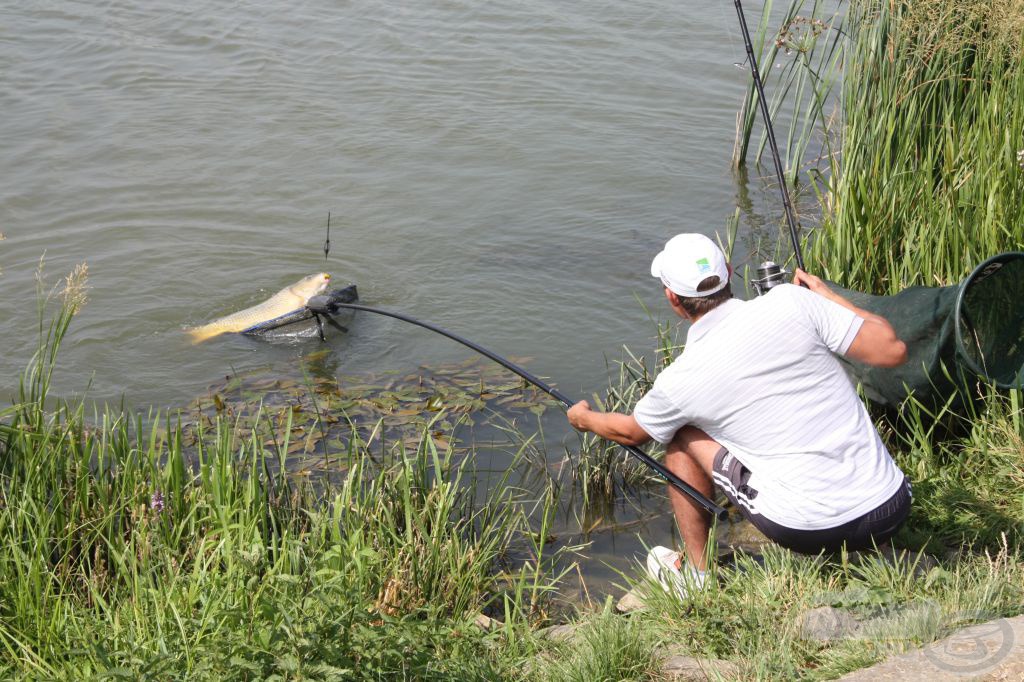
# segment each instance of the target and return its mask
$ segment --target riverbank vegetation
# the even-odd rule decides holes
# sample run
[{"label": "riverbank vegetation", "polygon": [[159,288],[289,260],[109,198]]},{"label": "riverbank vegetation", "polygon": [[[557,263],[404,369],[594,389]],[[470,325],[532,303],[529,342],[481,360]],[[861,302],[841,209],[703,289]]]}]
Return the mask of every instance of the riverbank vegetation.
[{"label": "riverbank vegetation", "polygon": [[408,677],[490,679],[509,666],[502,661],[516,646],[495,649],[472,622],[486,609],[516,631],[542,621],[557,574],[542,541],[534,540],[527,499],[503,478],[484,496],[475,495],[469,459],[454,460],[451,450],[438,449],[427,425],[418,441],[373,452],[342,452],[353,465],[341,483],[313,479],[284,467],[289,443],[269,448],[258,416],[247,436],[240,435],[232,418],[217,417],[186,454],[182,426],[172,420],[146,428],[141,418],[112,409],[88,418],[82,405],[51,399],[49,389],[60,343],[80,302],[72,291],[43,335],[40,350],[23,377],[17,404],[4,412],[0,436],[0,662],[2,677],[88,679],[95,677],[229,679],[328,679]]},{"label": "riverbank vegetation", "polygon": [[809,242],[808,261],[827,277],[848,287],[873,293],[894,293],[916,283],[931,286],[957,283],[984,259],[1002,251],[1021,250],[1024,224],[1024,2],[1019,0],[931,0],[902,4],[854,2],[844,29],[850,33],[842,90],[841,144],[841,153],[831,156],[824,225]]},{"label": "riverbank vegetation", "polygon": [[[600,594],[568,613],[557,594],[576,558],[575,547],[550,542],[547,525],[562,489],[554,483],[540,496],[515,484],[522,468],[538,470],[537,439],[524,435],[502,472],[480,472],[449,434],[464,408],[437,414],[390,442],[374,438],[379,392],[360,393],[360,423],[331,422],[295,426],[271,407],[244,416],[222,402],[189,427],[174,417],[144,419],[116,407],[97,414],[49,394],[60,344],[84,298],[84,271],[64,283],[66,296],[40,312],[40,350],[22,377],[15,404],[0,415],[0,677],[19,679],[498,679],[585,680],[662,679],[664,659],[680,652],[731,663],[716,674],[735,679],[828,679],[870,664],[892,651],[927,643],[968,622],[1021,613],[1024,598],[1024,420],[1020,392],[979,388],[981,400],[959,429],[938,432],[920,406],[909,403],[899,419],[882,422],[882,434],[914,484],[914,514],[895,544],[902,560],[880,555],[803,557],[771,547],[724,557],[714,579],[685,603],[664,593],[636,571],[622,575],[622,586],[646,593],[646,609],[621,617]],[[911,284],[954,284],[987,255],[1024,247],[1024,4],[1019,0],[930,0],[910,4],[859,0],[850,7],[840,35],[809,21],[797,24],[828,39],[826,64],[842,72],[839,116],[816,113],[796,135],[828,135],[824,169],[810,175],[820,198],[821,220],[806,244],[810,267],[847,287],[888,294]],[[611,447],[583,440],[565,476],[583,490],[583,504],[650,481]],[[648,383],[672,344],[662,329],[650,360],[628,352],[607,395],[607,404],[628,408]],[[801,614],[818,607],[840,607],[860,620],[859,628],[824,639],[808,633]],[[345,476],[315,476],[285,464],[296,455],[345,459]],[[567,619],[583,622],[572,636],[551,637],[548,626]],[[306,446],[331,443],[329,454]],[[424,397],[410,388],[410,405]]]},{"label": "riverbank vegetation", "polygon": [[[551,546],[546,525],[558,500],[555,487],[539,499],[510,483],[515,471],[531,467],[523,450],[480,492],[472,460],[438,448],[429,426],[413,444],[363,451],[353,437],[351,451],[335,454],[351,464],[341,481],[287,468],[288,440],[270,446],[259,417],[239,431],[240,415],[218,415],[197,435],[194,449],[185,448],[187,434],[175,420],[146,420],[114,409],[87,417],[82,405],[53,399],[48,391],[60,340],[74,316],[63,306],[22,382],[19,402],[3,413],[0,438],[0,676],[17,679],[224,679],[233,680],[468,679],[592,680],[661,679],[663,661],[678,653],[732,662],[727,675],[738,679],[834,676],[872,661],[891,650],[932,640],[961,622],[1016,613],[1024,595],[1024,564],[1006,537],[977,536],[980,551],[946,552],[935,565],[913,555],[898,561],[876,556],[801,557],[772,547],[723,559],[713,581],[686,603],[671,597],[636,573],[623,575],[623,586],[636,585],[646,597],[647,609],[622,617],[597,595],[594,606],[567,613],[557,595],[578,548]],[[863,618],[865,630],[824,643],[808,636],[799,616],[818,607],[841,607]],[[921,514],[939,526],[942,498],[918,493]],[[571,633],[553,637],[548,627],[567,618],[583,622]],[[1002,443],[1001,467],[1013,466],[1012,443]],[[993,519],[984,508],[953,506],[947,509],[972,509],[981,523]],[[999,437],[1020,438],[1015,434],[989,434],[988,452]]]}]

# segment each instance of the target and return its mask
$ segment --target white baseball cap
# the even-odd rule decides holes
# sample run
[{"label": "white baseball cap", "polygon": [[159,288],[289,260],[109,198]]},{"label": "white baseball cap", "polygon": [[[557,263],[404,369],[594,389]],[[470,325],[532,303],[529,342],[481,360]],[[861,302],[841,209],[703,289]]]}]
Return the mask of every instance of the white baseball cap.
[{"label": "white baseball cap", "polygon": [[[693,233],[684,233],[676,236],[669,240],[662,251],[656,255],[651,264],[651,275],[659,278],[666,287],[679,296],[688,297],[704,297],[715,293],[726,287],[729,282],[729,272],[725,257],[720,248],[710,239],[704,235]],[[702,281],[711,276],[718,276],[720,282],[718,286],[698,293],[697,288]]]}]

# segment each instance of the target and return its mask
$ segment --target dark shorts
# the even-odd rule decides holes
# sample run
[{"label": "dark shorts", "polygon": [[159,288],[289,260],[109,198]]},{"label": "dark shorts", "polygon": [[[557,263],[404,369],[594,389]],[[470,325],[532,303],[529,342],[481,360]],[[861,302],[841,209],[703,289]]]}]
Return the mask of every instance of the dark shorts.
[{"label": "dark shorts", "polygon": [[844,544],[848,550],[863,550],[882,544],[894,534],[908,517],[911,504],[911,492],[909,482],[905,479],[897,491],[886,501],[873,510],[854,520],[833,528],[814,530],[802,530],[789,528],[778,524],[751,510],[751,506],[756,507],[757,490],[748,486],[751,472],[723,447],[714,457],[713,468],[715,483],[721,488],[728,498],[754,526],[770,539],[780,545],[799,553],[814,554],[838,551]]}]

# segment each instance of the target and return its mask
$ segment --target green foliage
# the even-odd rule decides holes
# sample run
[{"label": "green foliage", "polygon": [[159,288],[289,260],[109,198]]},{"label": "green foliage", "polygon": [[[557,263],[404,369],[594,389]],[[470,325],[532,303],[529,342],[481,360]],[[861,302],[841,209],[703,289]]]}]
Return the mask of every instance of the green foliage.
[{"label": "green foliage", "polygon": [[1024,5],[1020,0],[981,3],[970,0],[936,0],[894,3],[862,0],[851,5],[842,96],[842,154],[835,158],[825,195],[826,219],[809,247],[808,260],[818,272],[842,285],[873,293],[894,293],[912,284],[939,285],[956,283],[982,260],[999,252],[1024,247],[1024,177],[1019,156],[1024,145]]},{"label": "green foliage", "polygon": [[[56,354],[74,311],[64,304],[41,336],[41,347],[23,379],[18,402],[3,414],[0,438],[0,675],[7,677],[251,679],[377,679],[395,677],[434,679],[494,679],[500,659],[471,621],[481,610],[504,607],[512,618],[507,628],[527,628],[552,590],[551,561],[532,541],[533,533],[518,490],[507,484],[514,460],[484,500],[475,498],[469,459],[456,458],[452,449],[438,449],[428,423],[413,451],[399,446],[374,458],[357,450],[341,484],[293,475],[265,445],[259,414],[247,435],[236,420],[215,417],[209,430],[198,429],[194,453],[185,450],[182,426],[169,420],[144,427],[142,418],[111,409],[86,421],[82,405],[47,399]],[[533,559],[520,566],[514,558],[525,553]],[[511,595],[518,608],[505,606]]]},{"label": "green foliage", "polygon": [[624,619],[614,613],[609,602],[601,613],[580,626],[573,634],[571,641],[557,648],[560,656],[544,669],[536,672],[535,678],[559,682],[612,682],[654,679],[657,674],[656,636],[654,631],[638,620]]},{"label": "green foliage", "polygon": [[[573,461],[572,475],[581,495],[581,508],[586,509],[595,504],[606,503],[624,492],[624,488],[634,487],[654,480],[654,476],[650,470],[614,442],[601,438],[591,433],[581,435],[581,446]],[[651,368],[645,358],[637,356],[625,347],[623,360],[617,363],[617,377],[612,377],[604,396],[593,396],[592,407],[597,410],[630,413],[638,400],[651,387],[656,370]],[[671,360],[668,352],[659,354],[663,366]],[[659,332],[668,333],[659,326]]]},{"label": "green foliage", "polygon": [[967,418],[941,414],[944,422],[953,422],[953,433],[938,434],[934,415],[924,415],[921,407],[913,401],[909,402],[901,428],[896,431],[901,437],[893,449],[901,466],[914,482],[914,501],[911,517],[900,536],[901,541],[910,546],[928,546],[931,551],[944,552],[949,547],[987,548],[998,547],[1006,538],[1014,547],[1024,542],[1024,508],[1020,497],[1024,484],[1024,413],[1021,408],[1019,391],[1010,391],[1006,396],[989,389]]}]

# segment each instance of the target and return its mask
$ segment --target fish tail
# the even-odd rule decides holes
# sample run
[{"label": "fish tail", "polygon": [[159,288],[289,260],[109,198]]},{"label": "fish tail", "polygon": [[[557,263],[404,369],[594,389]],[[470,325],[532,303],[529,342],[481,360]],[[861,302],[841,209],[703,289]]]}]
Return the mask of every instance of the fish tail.
[{"label": "fish tail", "polygon": [[193,344],[197,344],[221,334],[223,330],[214,325],[206,325],[199,327],[185,330],[190,337]]}]

